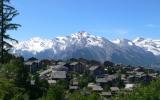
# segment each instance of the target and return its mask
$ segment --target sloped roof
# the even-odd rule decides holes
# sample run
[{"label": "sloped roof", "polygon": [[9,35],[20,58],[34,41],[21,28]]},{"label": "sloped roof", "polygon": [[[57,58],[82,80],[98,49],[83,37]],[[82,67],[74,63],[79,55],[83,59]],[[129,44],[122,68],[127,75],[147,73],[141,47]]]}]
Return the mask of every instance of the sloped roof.
[{"label": "sloped roof", "polygon": [[110,87],[111,91],[119,91],[119,88],[117,87]]},{"label": "sloped roof", "polygon": [[61,79],[66,78],[66,71],[52,71],[51,77],[54,78],[61,78],[59,79],[63,78]]},{"label": "sloped roof", "polygon": [[92,88],[93,91],[102,91],[104,89],[102,87],[98,85],[94,85]]},{"label": "sloped roof", "polygon": [[104,96],[111,96],[112,95],[111,92],[102,92],[101,95]]},{"label": "sloped roof", "polygon": [[78,62],[73,62],[69,65],[74,66],[78,64]]},{"label": "sloped roof", "polygon": [[96,81],[98,83],[105,83],[109,81],[105,78],[97,78]]},{"label": "sloped roof", "polygon": [[98,66],[92,66],[88,69],[91,71],[93,71],[97,69],[98,68],[100,67]]}]

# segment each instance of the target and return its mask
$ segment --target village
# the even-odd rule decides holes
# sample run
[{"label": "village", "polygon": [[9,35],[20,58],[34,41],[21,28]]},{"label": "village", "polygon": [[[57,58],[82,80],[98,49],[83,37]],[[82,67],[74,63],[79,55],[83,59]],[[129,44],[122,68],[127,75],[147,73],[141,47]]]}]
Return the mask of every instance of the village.
[{"label": "village", "polygon": [[[149,68],[145,68],[140,66],[135,66],[119,64],[115,64],[109,61],[107,61],[102,64],[99,62],[91,60],[91,61],[85,59],[79,58],[81,59],[71,59],[67,61],[57,60],[43,60],[39,61],[39,60],[35,58],[31,58],[27,60],[26,60],[24,64],[27,70],[34,75],[35,73],[39,73],[39,78],[43,80],[47,80],[49,84],[56,84],[60,81],[64,81],[67,90],[66,92],[80,91],[84,93],[85,95],[89,95],[90,93],[95,92],[102,96],[105,100],[106,100],[111,97],[122,91],[129,92],[130,92],[136,87],[140,84],[147,84],[153,80],[157,79],[159,76],[159,72]],[[30,83],[34,85],[34,80]]]}]

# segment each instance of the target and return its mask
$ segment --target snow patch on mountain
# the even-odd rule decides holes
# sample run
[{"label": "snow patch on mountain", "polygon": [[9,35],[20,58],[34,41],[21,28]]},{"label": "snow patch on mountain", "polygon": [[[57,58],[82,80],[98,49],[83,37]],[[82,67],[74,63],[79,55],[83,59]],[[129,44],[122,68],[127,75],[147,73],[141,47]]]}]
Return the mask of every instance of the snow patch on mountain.
[{"label": "snow patch on mountain", "polygon": [[[155,48],[159,47],[160,48],[160,41],[156,41],[156,40],[150,42],[154,42],[152,43],[148,43],[146,44],[145,39],[138,39],[133,41],[126,39],[118,39],[113,41],[109,41],[109,40],[103,37],[95,36],[87,32],[83,31],[82,32],[78,32],[69,36],[63,36],[57,37],[51,40],[47,39],[44,39],[37,37],[24,41],[19,42],[18,44],[14,44],[13,52],[14,54],[24,56],[25,58],[34,57],[41,59],[59,59],[80,58],[84,58],[90,60],[95,60],[103,62],[107,60],[109,60],[117,63],[132,64],[140,64],[140,65],[144,64],[148,64],[155,63],[156,61],[156,57],[150,52],[151,50],[145,48],[146,45],[150,47],[149,45],[155,46],[152,44],[156,44]],[[145,45],[142,48],[141,44]]]},{"label": "snow patch on mountain", "polygon": [[122,46],[120,45],[125,46],[133,46],[135,44],[133,42],[127,39],[118,39],[111,41],[116,44]]},{"label": "snow patch on mountain", "polygon": [[136,45],[146,50],[151,52],[155,55],[157,56],[160,55],[160,40],[155,40],[149,39],[139,38],[139,37],[134,40],[133,41]]},{"label": "snow patch on mountain", "polygon": [[15,50],[19,50],[33,52],[35,54],[37,52],[39,52],[44,51],[44,50],[52,47],[54,43],[50,40],[46,39],[42,39],[38,37],[35,37],[31,39],[26,41],[19,42],[18,44],[15,44],[13,45],[15,49],[16,48]]}]

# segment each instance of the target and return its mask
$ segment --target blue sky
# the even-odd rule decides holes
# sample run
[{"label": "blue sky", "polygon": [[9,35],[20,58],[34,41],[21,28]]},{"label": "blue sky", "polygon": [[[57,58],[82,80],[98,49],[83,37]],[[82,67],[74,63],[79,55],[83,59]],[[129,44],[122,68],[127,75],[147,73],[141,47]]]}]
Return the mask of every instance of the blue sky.
[{"label": "blue sky", "polygon": [[102,36],[112,40],[112,39],[121,38],[133,39],[137,37],[151,38],[156,39],[160,39],[160,0],[12,0],[13,6],[19,11],[20,15],[15,18],[13,22],[20,23],[22,26],[17,31],[11,32],[11,36],[19,40],[24,40],[28,39],[32,37],[38,37],[47,38],[51,39],[57,36],[69,35],[76,32],[81,31],[86,31],[91,33],[94,35]]}]

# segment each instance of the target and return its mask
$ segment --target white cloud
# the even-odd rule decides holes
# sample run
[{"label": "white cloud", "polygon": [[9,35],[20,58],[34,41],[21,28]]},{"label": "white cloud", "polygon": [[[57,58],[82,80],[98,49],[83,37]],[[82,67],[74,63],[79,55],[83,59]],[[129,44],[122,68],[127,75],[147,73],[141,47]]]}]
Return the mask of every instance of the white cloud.
[{"label": "white cloud", "polygon": [[152,28],[159,28],[160,26],[153,24],[146,24],[145,27]]}]

